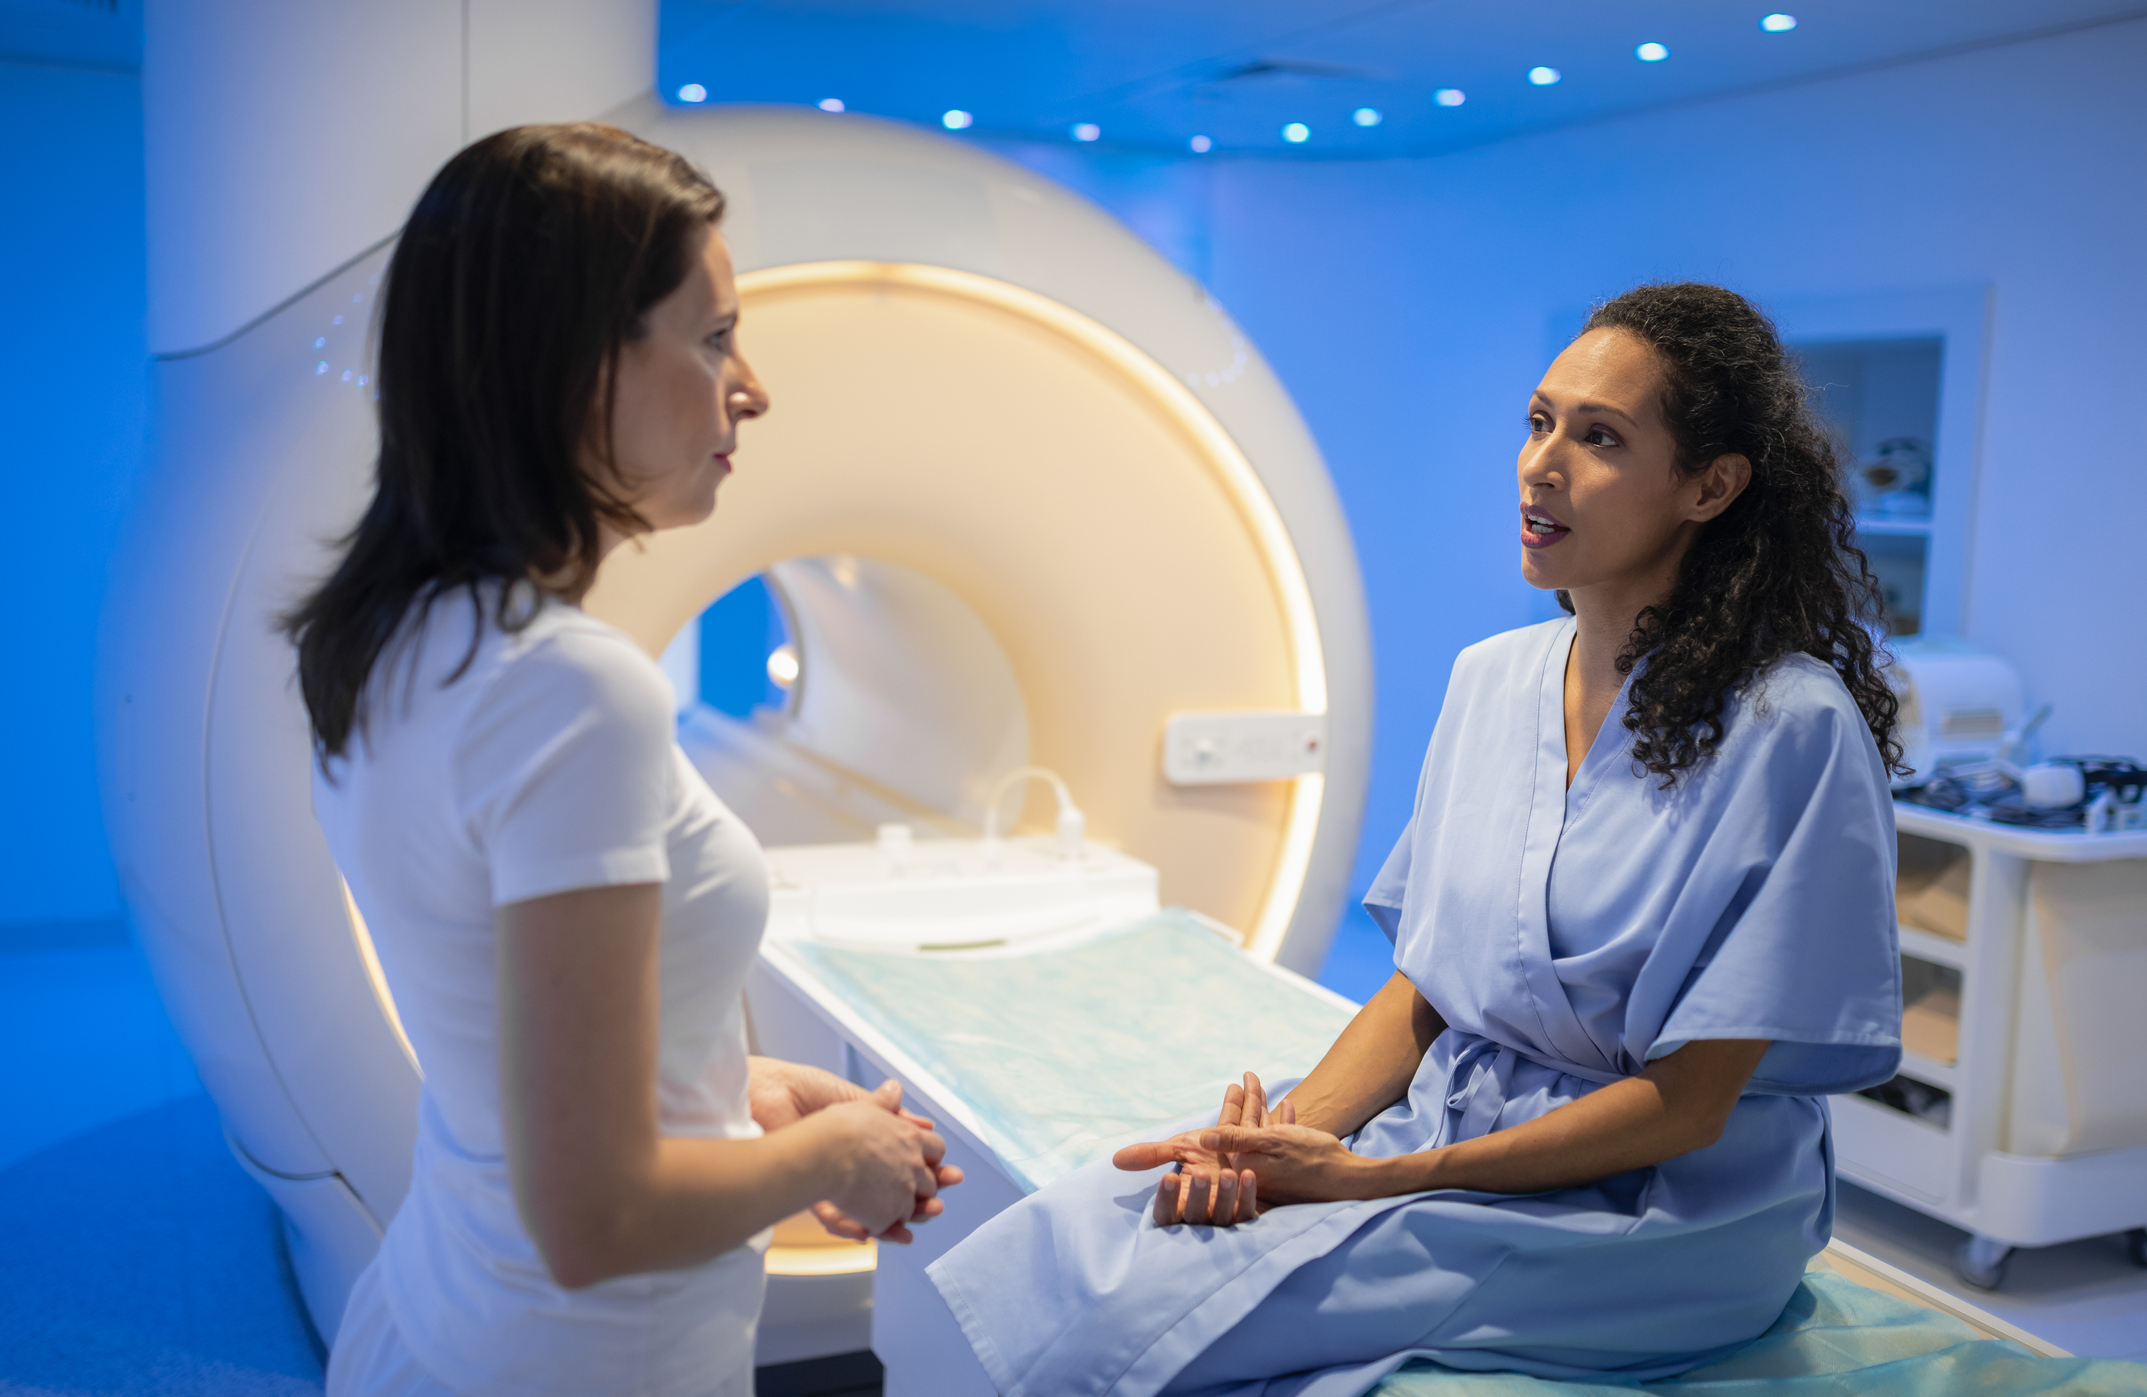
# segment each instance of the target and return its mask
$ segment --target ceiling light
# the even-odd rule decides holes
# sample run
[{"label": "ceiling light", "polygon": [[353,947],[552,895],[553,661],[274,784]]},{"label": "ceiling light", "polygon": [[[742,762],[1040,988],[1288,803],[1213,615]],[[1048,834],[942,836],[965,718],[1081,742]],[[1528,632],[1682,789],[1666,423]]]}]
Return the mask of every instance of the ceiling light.
[{"label": "ceiling light", "polygon": [[943,126],[950,130],[962,130],[972,126],[974,118],[970,112],[959,109],[952,109],[945,112],[941,118]]},{"label": "ceiling light", "polygon": [[679,100],[686,103],[695,104],[705,102],[708,96],[707,89],[700,83],[688,83],[679,88],[677,94]]},{"label": "ceiling light", "polygon": [[1071,134],[1074,140],[1081,142],[1094,142],[1100,138],[1100,128],[1096,123],[1075,123],[1071,128]]},{"label": "ceiling light", "polygon": [[1203,134],[1191,137],[1189,144],[1192,151],[1197,154],[1204,154],[1209,152],[1213,145],[1211,138]]},{"label": "ceiling light", "polygon": [[1635,55],[1640,61],[1653,63],[1662,61],[1670,57],[1670,50],[1663,44],[1656,42],[1647,42],[1636,46]]},{"label": "ceiling light", "polygon": [[1442,107],[1457,107],[1463,105],[1467,97],[1463,90],[1451,88],[1444,88],[1436,91],[1434,95],[1435,102]]},{"label": "ceiling light", "polygon": [[820,110],[832,113],[840,113],[846,110],[844,102],[838,98],[831,97],[822,99],[817,104]]},{"label": "ceiling light", "polygon": [[1527,76],[1530,83],[1540,86],[1554,85],[1561,81],[1562,75],[1558,69],[1546,66],[1538,66],[1529,70]]},{"label": "ceiling light", "polygon": [[766,671],[769,678],[779,689],[788,690],[795,684],[801,673],[801,665],[798,653],[792,645],[786,643],[777,647],[767,656]]},{"label": "ceiling light", "polygon": [[1758,23],[1763,31],[1773,33],[1790,31],[1797,27],[1797,21],[1794,16],[1783,13],[1772,13],[1762,18]]},{"label": "ceiling light", "polygon": [[1291,143],[1303,143],[1309,138],[1310,130],[1304,123],[1292,122],[1284,126],[1281,130],[1281,134],[1284,140]]},{"label": "ceiling light", "polygon": [[1354,111],[1352,118],[1355,124],[1360,127],[1375,127],[1381,124],[1383,120],[1382,113],[1375,109],[1367,107],[1361,107]]}]

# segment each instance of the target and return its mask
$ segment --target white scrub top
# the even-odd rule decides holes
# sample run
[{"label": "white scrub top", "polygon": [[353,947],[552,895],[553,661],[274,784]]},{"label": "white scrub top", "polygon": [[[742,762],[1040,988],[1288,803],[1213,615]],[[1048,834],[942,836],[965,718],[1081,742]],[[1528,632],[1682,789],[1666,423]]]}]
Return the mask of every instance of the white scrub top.
[{"label": "white scrub top", "polygon": [[767,917],[767,875],[757,841],[719,801],[676,746],[671,691],[656,664],[624,634],[555,599],[525,598],[535,618],[511,636],[490,622],[492,587],[474,646],[470,595],[451,591],[409,622],[375,668],[363,733],[314,780],[314,808],[368,927],[423,1076],[412,1186],[353,1305],[383,1303],[412,1358],[451,1391],[532,1394],[750,1394],[753,1343],[764,1287],[761,1239],[695,1267],[612,1279],[571,1293],[554,1284],[516,1211],[504,1149],[497,1037],[495,913],[500,906],[577,888],[662,883],[659,1127],[667,1135],[750,1139],[761,1132],[749,1113],[742,993]]}]

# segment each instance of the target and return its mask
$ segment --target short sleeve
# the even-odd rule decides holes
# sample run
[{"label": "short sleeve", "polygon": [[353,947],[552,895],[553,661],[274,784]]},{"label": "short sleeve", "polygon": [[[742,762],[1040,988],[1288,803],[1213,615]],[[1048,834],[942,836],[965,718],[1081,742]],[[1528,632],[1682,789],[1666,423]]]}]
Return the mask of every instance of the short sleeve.
[{"label": "short sleeve", "polygon": [[495,907],[580,888],[668,881],[666,829],[673,777],[671,704],[660,674],[622,637],[568,631],[545,636],[505,662],[467,717],[453,756],[458,815],[487,865]]},{"label": "short sleeve", "polygon": [[1362,906],[1391,943],[1396,943],[1408,879],[1416,823],[1413,816],[1363,898]]},{"label": "short sleeve", "polygon": [[1859,717],[1830,708],[1812,715],[1740,775],[1740,797],[1727,815],[1744,830],[1719,830],[1715,841],[1742,849],[1740,883],[1646,1056],[1657,1059],[1693,1040],[1772,1039],[1747,1089],[1760,1094],[1819,1095],[1852,1091],[1887,1081],[1899,1065],[1901,999],[1892,889],[1896,853],[1891,801],[1875,749]]}]

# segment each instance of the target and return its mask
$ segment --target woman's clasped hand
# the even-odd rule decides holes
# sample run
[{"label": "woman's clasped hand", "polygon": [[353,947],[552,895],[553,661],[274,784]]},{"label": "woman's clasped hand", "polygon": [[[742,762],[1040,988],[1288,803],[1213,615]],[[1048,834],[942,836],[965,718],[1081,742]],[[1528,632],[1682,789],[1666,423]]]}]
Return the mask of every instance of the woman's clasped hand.
[{"label": "woman's clasped hand", "polygon": [[1130,1145],[1114,1154],[1114,1166],[1136,1172],[1175,1163],[1178,1167],[1159,1181],[1152,1215],[1160,1226],[1184,1224],[1226,1226],[1253,1220],[1262,1210],[1279,1204],[1337,1200],[1359,1196],[1352,1179],[1367,1165],[1330,1133],[1297,1123],[1295,1107],[1286,1099],[1269,1108],[1260,1078],[1248,1071],[1241,1084],[1229,1086],[1216,1126],[1184,1132],[1168,1140]]},{"label": "woman's clasped hand", "polygon": [[901,1107],[901,1084],[891,1079],[872,1093],[823,1069],[756,1056],[750,1059],[749,1099],[754,1120],[769,1134],[817,1116],[839,1138],[842,1155],[852,1162],[843,1185],[832,1197],[812,1205],[813,1214],[827,1232],[856,1242],[872,1238],[907,1244],[914,1239],[908,1223],[927,1221],[945,1211],[938,1190],[962,1182],[961,1169],[944,1163],[945,1141],[935,1133],[935,1123]]}]

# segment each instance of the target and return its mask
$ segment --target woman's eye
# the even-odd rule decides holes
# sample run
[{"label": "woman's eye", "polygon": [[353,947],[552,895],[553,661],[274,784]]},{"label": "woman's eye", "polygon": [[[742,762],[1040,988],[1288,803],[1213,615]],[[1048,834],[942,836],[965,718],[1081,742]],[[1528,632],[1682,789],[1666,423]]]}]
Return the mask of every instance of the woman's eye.
[{"label": "woman's eye", "polygon": [[1548,419],[1540,414],[1531,414],[1528,418],[1528,426],[1531,434],[1541,434],[1549,430]]},{"label": "woman's eye", "polygon": [[1606,430],[1601,428],[1594,428],[1585,439],[1589,444],[1599,446],[1614,446],[1619,445],[1618,440]]}]

